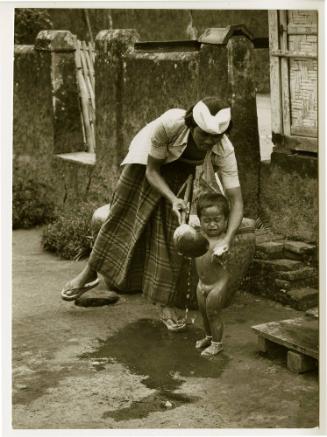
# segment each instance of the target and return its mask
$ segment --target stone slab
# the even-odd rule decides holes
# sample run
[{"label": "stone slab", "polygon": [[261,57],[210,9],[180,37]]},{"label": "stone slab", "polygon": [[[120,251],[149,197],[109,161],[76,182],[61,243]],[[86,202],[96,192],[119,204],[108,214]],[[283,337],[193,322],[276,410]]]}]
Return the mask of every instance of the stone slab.
[{"label": "stone slab", "polygon": [[275,260],[255,260],[254,263],[258,268],[262,267],[268,269],[272,271],[291,271],[300,269],[303,265],[300,261],[285,259],[279,259]]},{"label": "stone slab", "polygon": [[283,254],[283,251],[284,247],[283,242],[267,241],[268,242],[264,242],[256,244],[256,248],[255,257],[261,259],[267,259],[282,258]]},{"label": "stone slab", "polygon": [[311,300],[311,299],[316,297],[318,300],[319,293],[317,289],[308,287],[304,287],[302,288],[294,289],[289,291],[288,294],[292,299],[298,302],[302,302],[307,300]]},{"label": "stone slab", "polygon": [[317,270],[315,268],[311,267],[304,267],[302,268],[297,270],[285,271],[280,271],[276,272],[276,278],[280,279],[284,279],[290,281],[298,280],[303,279],[309,278],[314,276],[317,274]]},{"label": "stone slab", "polygon": [[305,317],[299,317],[299,318],[268,322],[263,324],[252,326],[253,331],[257,334],[273,342],[281,345],[287,348],[287,349],[296,351],[313,358],[318,359],[319,355],[319,327],[318,320]]},{"label": "stone slab", "polygon": [[302,354],[297,352],[292,351],[288,351],[287,356],[287,368],[291,371],[295,373],[302,373],[315,369],[317,366],[317,361],[311,357]]},{"label": "stone slab", "polygon": [[300,280],[290,281],[276,278],[274,281],[277,288],[277,289],[281,289],[290,290],[296,288],[309,287],[313,287],[317,286],[318,281],[318,277],[316,276],[312,276],[314,277],[305,278]]},{"label": "stone slab", "polygon": [[298,254],[312,254],[315,249],[315,245],[299,241],[286,240],[284,244],[284,246],[285,250]]},{"label": "stone slab", "polygon": [[318,319],[319,317],[319,310],[318,306],[313,308],[312,308],[308,310],[305,312],[306,316],[311,317]]}]

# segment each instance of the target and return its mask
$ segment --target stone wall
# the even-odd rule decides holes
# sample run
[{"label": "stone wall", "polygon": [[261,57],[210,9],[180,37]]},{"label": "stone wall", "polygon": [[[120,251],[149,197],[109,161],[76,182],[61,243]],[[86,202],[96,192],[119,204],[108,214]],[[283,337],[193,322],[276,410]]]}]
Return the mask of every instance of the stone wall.
[{"label": "stone wall", "polygon": [[101,172],[102,178],[109,173],[115,180],[119,173],[119,165],[126,153],[130,142],[138,130],[165,111],[173,107],[186,108],[205,95],[217,95],[229,101],[232,109],[233,127],[231,137],[237,157],[246,216],[253,217],[257,216],[260,155],[255,95],[255,85],[253,79],[253,45],[247,37],[238,35],[228,35],[220,40],[220,31],[210,33],[217,39],[217,43],[191,44],[187,45],[167,44],[145,46],[133,44],[138,41],[138,33],[130,30],[101,31],[96,39],[97,59],[95,64],[96,86],[96,131],[97,159],[102,167]]},{"label": "stone wall", "polygon": [[[103,29],[109,29],[111,24],[113,29],[136,29],[142,40],[152,41],[179,40],[192,39],[192,35],[190,31],[191,18],[190,11],[185,9],[88,9],[88,13],[91,26],[94,37]],[[192,10],[192,27],[198,31],[198,35],[202,33],[206,28],[215,27],[223,27],[233,24],[244,24],[256,38],[268,37],[268,17],[267,10],[224,10],[212,9],[210,10]],[[48,9],[49,14],[55,28],[66,29],[77,35],[80,39],[84,39],[88,34],[88,30],[84,10],[82,9],[56,9]]]},{"label": "stone wall", "polygon": [[[88,16],[93,38],[103,29],[136,29],[142,41],[186,40],[195,39],[207,28],[225,27],[229,25],[242,24],[246,26],[255,38],[268,38],[268,10],[210,10],[164,9],[87,9]],[[90,40],[89,32],[84,9],[68,9],[54,8],[45,10],[49,13],[54,29],[66,29],[82,40]],[[255,81],[258,92],[268,93],[270,85],[269,80],[269,68],[268,49],[257,49],[255,63]],[[27,44],[32,44],[34,41],[26,41]]]},{"label": "stone wall", "polygon": [[39,183],[44,183],[51,186],[49,179],[51,163],[51,157],[54,152],[54,133],[51,86],[50,53],[36,51],[33,46],[16,46],[14,54],[14,75],[13,128],[13,183],[22,186],[25,182],[20,179],[32,178]]},{"label": "stone wall", "polygon": [[318,161],[316,157],[302,156],[295,154],[290,154],[274,151],[271,157],[271,163],[262,163],[261,171],[260,190],[260,202],[263,213],[269,220],[274,231],[287,237],[312,242],[318,242],[319,222],[319,215],[318,202],[319,198],[318,187]]},{"label": "stone wall", "polygon": [[[110,199],[121,169],[120,164],[135,133],[150,121],[172,107],[186,108],[203,96],[212,94],[226,98],[230,102],[234,124],[231,136],[235,149],[238,162],[246,215],[256,218],[258,199],[259,163],[260,159],[255,98],[255,85],[253,79],[253,45],[246,36],[232,34],[238,29],[221,29],[213,35],[218,38],[216,43],[201,43],[196,42],[149,45],[139,44],[139,34],[134,30],[105,30],[100,32],[96,41],[97,58],[95,63],[96,129],[96,161],[81,151],[81,131],[76,83],[74,73],[74,37],[69,31],[44,31],[39,34],[35,47],[27,49],[36,64],[44,58],[44,68],[47,80],[35,82],[36,94],[47,101],[48,118],[47,141],[41,146],[45,148],[47,177],[56,181],[52,185],[58,206],[68,202],[91,199],[103,202]],[[25,141],[22,137],[25,125],[30,124],[35,130],[44,128],[44,123],[35,116],[43,105],[31,108],[26,115],[25,110],[34,98],[30,84],[36,74],[30,77],[21,70],[16,80],[26,92],[15,93],[15,106],[16,128],[14,134],[15,149],[18,155],[29,154],[38,161],[39,154],[32,141],[43,136],[36,132]],[[14,61],[17,69],[22,61],[17,57]]]},{"label": "stone wall", "polygon": [[39,185],[47,187],[49,199],[60,205],[67,196],[62,189],[61,174],[55,166],[54,161],[55,154],[83,150],[83,142],[78,101],[78,92],[75,78],[74,51],[75,37],[68,31],[41,31],[38,36],[34,46],[15,46],[14,57],[14,91],[13,114],[13,128],[14,182],[27,174]]}]

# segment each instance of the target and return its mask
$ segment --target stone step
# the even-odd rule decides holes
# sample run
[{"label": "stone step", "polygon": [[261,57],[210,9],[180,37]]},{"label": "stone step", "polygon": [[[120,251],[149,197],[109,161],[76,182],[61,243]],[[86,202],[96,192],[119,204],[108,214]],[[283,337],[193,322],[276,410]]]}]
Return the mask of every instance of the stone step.
[{"label": "stone step", "polygon": [[283,258],[283,252],[284,246],[283,242],[271,241],[266,241],[268,242],[264,242],[256,244],[255,257],[259,259],[272,259]]},{"label": "stone step", "polygon": [[299,241],[286,240],[284,243],[284,247],[285,251],[289,251],[289,252],[301,255],[311,255],[315,251],[316,247],[315,245]]},{"label": "stone step", "polygon": [[301,310],[306,310],[310,308],[317,307],[319,298],[319,294],[318,289],[306,287],[302,287],[304,288],[293,289],[287,292],[288,296],[290,299],[290,304],[295,308]]},{"label": "stone step", "polygon": [[283,242],[285,238],[284,236],[277,234],[272,233],[272,231],[271,230],[261,229],[256,229],[255,232],[256,240],[256,244],[258,244],[266,242],[273,242],[271,241],[279,242]]},{"label": "stone step", "polygon": [[275,290],[290,290],[295,288],[308,287],[317,287],[318,285],[318,275],[302,279],[291,281],[276,278],[274,281],[275,286]]},{"label": "stone step", "polygon": [[313,308],[312,308],[308,310],[305,312],[306,316],[311,317],[317,319],[319,318],[319,310],[318,306]]},{"label": "stone step", "polygon": [[299,280],[313,277],[317,275],[317,269],[307,266],[305,266],[300,269],[288,271],[280,271],[276,272],[276,278],[278,279],[282,279],[286,280],[291,281]]},{"label": "stone step", "polygon": [[316,245],[299,241],[285,240],[275,236],[272,240],[270,232],[265,230],[262,234],[256,235],[256,247],[255,258],[267,260],[281,258],[302,261],[312,264],[317,264],[317,258],[318,254]]},{"label": "stone step", "polygon": [[305,267],[303,263],[299,261],[286,259],[282,258],[283,259],[269,260],[262,260],[254,259],[253,263],[253,268],[256,269],[256,268],[260,271],[261,269],[275,272],[280,271],[291,271],[298,270],[304,267]]}]

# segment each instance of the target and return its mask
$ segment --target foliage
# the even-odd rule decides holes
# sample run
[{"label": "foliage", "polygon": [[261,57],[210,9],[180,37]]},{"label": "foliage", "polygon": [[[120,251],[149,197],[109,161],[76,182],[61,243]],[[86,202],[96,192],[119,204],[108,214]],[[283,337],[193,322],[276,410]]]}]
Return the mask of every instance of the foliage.
[{"label": "foliage", "polygon": [[14,40],[15,44],[34,44],[37,35],[41,30],[45,30],[52,29],[53,25],[48,12],[46,9],[36,8],[31,9],[27,8],[17,8],[15,11],[15,21]]},{"label": "foliage", "polygon": [[55,217],[55,209],[54,204],[51,199],[51,188],[49,182],[44,178],[39,175],[33,166],[26,163],[22,166],[15,162],[14,161],[13,184],[13,228],[28,228],[49,222]]},{"label": "foliage", "polygon": [[81,204],[67,206],[59,213],[54,221],[46,226],[43,231],[42,242],[44,249],[55,253],[65,259],[79,259],[90,254],[92,240],[91,235],[91,219],[94,212],[99,205],[92,202],[85,202]]}]

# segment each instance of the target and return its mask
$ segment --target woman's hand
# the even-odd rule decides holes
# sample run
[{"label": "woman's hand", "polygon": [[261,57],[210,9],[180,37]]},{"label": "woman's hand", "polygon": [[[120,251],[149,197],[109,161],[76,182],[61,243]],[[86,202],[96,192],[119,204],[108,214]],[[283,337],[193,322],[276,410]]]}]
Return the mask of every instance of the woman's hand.
[{"label": "woman's hand", "polygon": [[179,224],[181,224],[185,223],[185,217],[188,212],[189,207],[183,199],[179,198],[176,197],[172,202],[172,209],[176,216],[177,216]]},{"label": "woman's hand", "polygon": [[217,262],[223,267],[227,264],[230,254],[229,256],[229,251],[231,243],[231,240],[227,237],[223,239],[214,247],[212,255],[212,261]]}]

